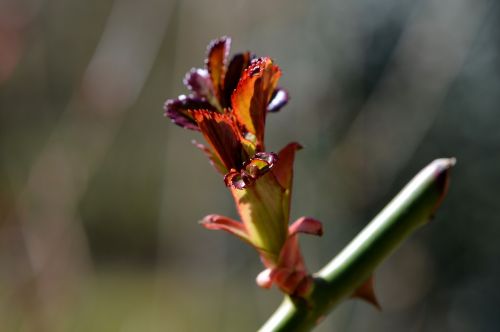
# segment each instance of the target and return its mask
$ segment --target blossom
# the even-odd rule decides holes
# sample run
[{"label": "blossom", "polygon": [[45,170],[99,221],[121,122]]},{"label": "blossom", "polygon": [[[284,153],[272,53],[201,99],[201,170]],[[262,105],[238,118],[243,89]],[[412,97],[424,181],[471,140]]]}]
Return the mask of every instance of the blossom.
[{"label": "blossom", "polygon": [[191,93],[165,102],[165,114],[176,124],[187,129],[200,131],[209,146],[195,142],[196,146],[204,152],[218,171],[224,175],[224,181],[233,196],[241,221],[214,214],[206,216],[200,223],[208,229],[223,230],[231,233],[253,246],[259,253],[266,270],[257,277],[257,283],[266,289],[274,283],[285,293],[297,296],[305,296],[312,288],[312,277],[307,273],[297,240],[297,233],[322,234],[321,222],[304,216],[288,227],[293,175],[293,164],[296,151],[302,147],[297,143],[290,143],[277,153],[265,151],[264,137],[267,114],[281,109],[288,102],[288,93],[277,85],[282,72],[270,57],[254,57],[250,52],[236,54],[228,63],[230,38],[224,37],[210,42],[204,69],[190,69],[183,81]]}]

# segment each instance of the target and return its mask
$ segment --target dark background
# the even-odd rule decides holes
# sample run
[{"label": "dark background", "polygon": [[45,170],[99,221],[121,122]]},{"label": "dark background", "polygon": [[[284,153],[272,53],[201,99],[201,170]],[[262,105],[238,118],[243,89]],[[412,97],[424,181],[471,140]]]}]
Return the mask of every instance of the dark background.
[{"label": "dark background", "polygon": [[118,0],[1,0],[0,5],[0,331],[255,331],[281,301],[279,292],[258,289],[253,279],[262,268],[254,251],[225,233],[204,231],[196,222],[209,212],[235,216],[231,197],[203,155],[189,143],[199,135],[176,127],[161,115],[164,100],[186,92],[181,82],[190,67],[202,67],[206,46],[211,39],[227,34],[233,38],[233,52],[247,50],[273,57],[284,73],[280,82],[292,94],[289,106],[268,118],[267,146],[276,152],[289,141],[299,141],[306,147],[297,155],[292,217],[311,215],[323,221],[326,232],[322,238],[302,238],[307,264],[314,272],[335,255],[399,190],[420,169],[437,157],[457,157],[449,194],[434,220],[411,237],[376,273],[376,290],[383,308],[381,312],[364,303],[350,300],[337,308],[317,331],[497,331],[500,324],[500,263],[500,129],[500,24],[499,2],[492,0],[322,0],[314,1],[216,0],[212,1]]}]

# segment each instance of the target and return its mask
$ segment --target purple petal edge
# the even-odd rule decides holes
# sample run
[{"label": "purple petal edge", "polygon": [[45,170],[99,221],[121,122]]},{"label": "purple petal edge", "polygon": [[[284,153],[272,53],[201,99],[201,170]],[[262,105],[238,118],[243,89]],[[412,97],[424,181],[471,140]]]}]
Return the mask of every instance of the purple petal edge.
[{"label": "purple petal edge", "polygon": [[202,109],[213,110],[213,106],[203,99],[190,96],[181,95],[176,99],[170,99],[165,102],[164,107],[164,115],[170,118],[172,122],[181,127],[187,129],[199,131],[198,125],[192,117],[188,114],[188,110],[193,110]]},{"label": "purple petal edge", "polygon": [[184,85],[192,92],[195,97],[202,98],[206,98],[208,101],[214,94],[214,90],[213,85],[208,72],[206,69],[197,68],[193,68],[188,72],[187,72],[183,80]]},{"label": "purple petal edge", "polygon": [[[211,40],[207,47],[205,64],[208,65],[208,62],[210,55],[214,48],[219,47],[219,45],[223,44],[225,48],[225,51],[224,56],[226,63],[230,52],[231,44],[232,41],[230,37],[226,36],[222,36],[222,37],[215,39]],[[224,64],[227,65],[227,63]]]}]

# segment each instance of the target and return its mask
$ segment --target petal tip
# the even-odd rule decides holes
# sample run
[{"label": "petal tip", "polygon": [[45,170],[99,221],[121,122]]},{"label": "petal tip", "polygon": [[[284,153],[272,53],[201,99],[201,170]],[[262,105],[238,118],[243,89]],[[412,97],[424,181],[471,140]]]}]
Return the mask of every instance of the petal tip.
[{"label": "petal tip", "polygon": [[188,116],[186,112],[188,102],[188,98],[184,95],[179,95],[177,99],[170,99],[166,100],[163,106],[164,111],[163,115],[168,118],[175,124],[186,129],[195,130],[199,130],[197,125],[195,121]]},{"label": "petal tip", "polygon": [[199,223],[201,225],[207,229],[212,230],[222,230],[237,236],[241,239],[246,242],[251,243],[247,232],[245,227],[242,223],[237,221],[230,218],[215,214],[211,214],[204,217]]},{"label": "petal tip", "polygon": [[290,236],[294,235],[298,233],[302,233],[320,236],[324,235],[323,234],[323,230],[322,223],[314,218],[306,217],[301,217],[294,222],[289,228],[289,232]]},{"label": "petal tip", "polygon": [[210,62],[212,55],[216,52],[221,50],[218,49],[223,48],[221,56],[222,60],[222,61],[225,65],[225,61],[227,61],[227,58],[229,54],[231,45],[231,38],[227,36],[224,35],[224,36],[211,40],[207,47],[207,56],[205,62],[205,64],[209,72],[211,71],[210,64]]}]

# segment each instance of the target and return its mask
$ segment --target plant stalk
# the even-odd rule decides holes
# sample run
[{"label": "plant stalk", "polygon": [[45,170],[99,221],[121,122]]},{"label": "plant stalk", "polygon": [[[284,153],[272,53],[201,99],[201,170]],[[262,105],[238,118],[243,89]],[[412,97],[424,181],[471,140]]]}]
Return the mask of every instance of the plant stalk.
[{"label": "plant stalk", "polygon": [[327,313],[342,301],[352,296],[360,286],[364,284],[372,275],[376,267],[386,258],[415,230],[429,221],[433,216],[446,194],[449,181],[449,171],[455,163],[455,158],[443,159],[435,160],[417,174],[402,190],[337,256],[318,272],[314,274],[314,289],[307,299],[296,299],[286,296],[281,305],[265,324],[261,327],[260,332],[295,331],[309,331],[317,325]]}]

